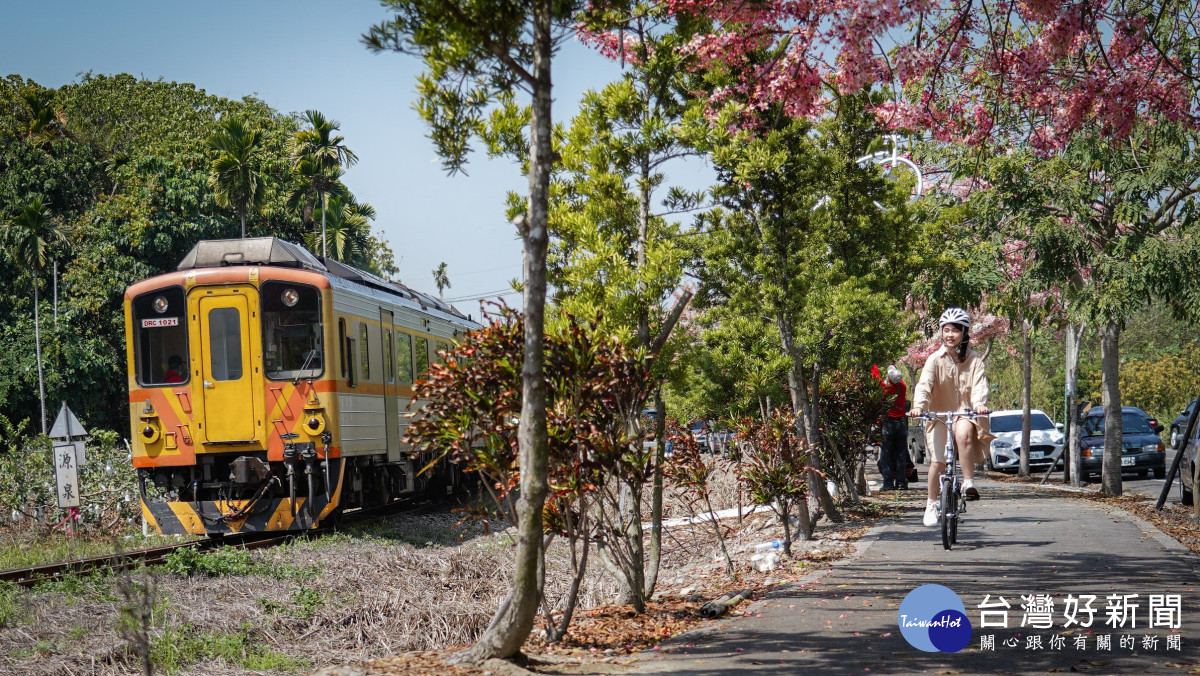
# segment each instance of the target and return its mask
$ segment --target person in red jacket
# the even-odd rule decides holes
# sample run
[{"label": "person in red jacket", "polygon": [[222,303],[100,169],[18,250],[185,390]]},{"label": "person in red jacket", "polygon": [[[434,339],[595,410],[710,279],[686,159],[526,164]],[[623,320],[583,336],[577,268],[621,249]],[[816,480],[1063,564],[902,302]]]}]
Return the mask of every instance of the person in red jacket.
[{"label": "person in red jacket", "polygon": [[182,357],[173,354],[168,361],[168,369],[164,375],[163,383],[168,384],[175,384],[187,382],[187,374]]},{"label": "person in red jacket", "polygon": [[[887,376],[880,381],[887,396],[890,405],[882,420],[882,441],[878,464],[878,468],[883,478],[883,490],[907,490],[907,435],[906,400],[907,388],[900,372],[894,364],[887,367]],[[877,367],[873,367],[872,372],[875,377],[881,377]]]}]

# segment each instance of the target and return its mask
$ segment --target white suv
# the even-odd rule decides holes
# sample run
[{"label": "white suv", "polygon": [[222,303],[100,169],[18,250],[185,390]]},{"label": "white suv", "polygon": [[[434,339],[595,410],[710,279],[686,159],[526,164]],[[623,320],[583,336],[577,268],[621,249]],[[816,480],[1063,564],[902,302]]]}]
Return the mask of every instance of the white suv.
[{"label": "white suv", "polygon": [[[990,471],[995,470],[1017,472],[1020,463],[1021,433],[1023,410],[1011,410],[993,411],[990,416],[991,431],[996,437],[991,443],[988,456],[985,460],[985,468]],[[1031,471],[1039,470],[1044,472],[1048,466],[1054,453],[1063,447],[1065,437],[1057,426],[1042,410],[1032,409],[1031,414],[1030,459],[1029,463]],[[1055,467],[1061,467],[1063,463],[1061,455]]]}]

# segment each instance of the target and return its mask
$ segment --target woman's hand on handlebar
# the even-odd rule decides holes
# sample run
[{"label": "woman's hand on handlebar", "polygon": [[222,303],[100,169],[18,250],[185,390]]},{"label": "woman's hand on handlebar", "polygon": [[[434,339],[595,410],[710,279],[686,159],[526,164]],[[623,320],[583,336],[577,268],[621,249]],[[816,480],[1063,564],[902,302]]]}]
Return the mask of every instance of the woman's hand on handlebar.
[{"label": "woman's hand on handlebar", "polygon": [[914,407],[909,410],[908,415],[911,417],[920,417],[924,411],[919,407]]},{"label": "woman's hand on handlebar", "polygon": [[974,408],[974,412],[979,415],[986,415],[990,413],[990,411],[987,406],[977,406]]}]

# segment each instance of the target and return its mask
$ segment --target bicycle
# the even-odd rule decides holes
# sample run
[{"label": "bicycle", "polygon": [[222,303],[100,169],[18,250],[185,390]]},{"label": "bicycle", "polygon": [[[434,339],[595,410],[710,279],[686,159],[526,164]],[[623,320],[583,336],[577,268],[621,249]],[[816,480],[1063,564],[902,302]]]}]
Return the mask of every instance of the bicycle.
[{"label": "bicycle", "polygon": [[943,545],[946,550],[950,550],[957,541],[958,518],[966,511],[966,501],[961,492],[961,482],[958,471],[956,444],[952,428],[954,420],[961,418],[974,421],[977,417],[985,417],[989,414],[965,410],[960,412],[924,412],[920,415],[911,417],[942,424],[946,428],[947,436],[945,448],[946,467],[939,480],[939,518]]}]

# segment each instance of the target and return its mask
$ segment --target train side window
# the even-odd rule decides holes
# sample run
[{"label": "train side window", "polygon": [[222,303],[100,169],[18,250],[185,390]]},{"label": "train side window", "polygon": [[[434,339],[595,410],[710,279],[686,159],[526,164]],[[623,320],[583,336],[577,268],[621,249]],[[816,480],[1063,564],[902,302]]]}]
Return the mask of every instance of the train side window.
[{"label": "train side window", "polygon": [[135,354],[135,373],[137,381],[144,386],[174,385],[187,383],[190,379],[186,300],[181,287],[172,287],[143,294],[132,301],[132,314]]},{"label": "train side window", "polygon": [[392,330],[384,330],[385,337],[384,346],[384,367],[386,380],[390,384],[395,384],[395,360]]},{"label": "train side window", "polygon": [[411,385],[414,379],[413,364],[412,338],[409,334],[398,331],[396,333],[399,382],[405,385]]},{"label": "train side window", "polygon": [[445,363],[445,358],[442,353],[448,352],[450,349],[450,344],[445,341],[436,341],[436,353],[434,357],[438,363]]},{"label": "train side window", "polygon": [[338,345],[341,353],[340,358],[340,369],[342,378],[348,379],[348,371],[347,367],[348,359],[346,323],[344,318],[339,318],[338,323]]},{"label": "train side window", "polygon": [[363,380],[370,380],[370,353],[368,335],[368,325],[364,322],[359,324],[359,329],[361,348],[360,356],[361,364],[361,376]]},{"label": "train side window", "polygon": [[210,310],[207,320],[209,331],[210,366],[213,379],[219,381],[229,381],[241,379],[243,371],[242,364],[241,322],[239,309],[224,307]]},{"label": "train side window", "polygon": [[345,340],[345,346],[346,360],[349,367],[347,371],[346,379],[349,386],[355,387],[358,383],[357,371],[355,367],[356,345],[356,340],[348,336]]},{"label": "train side window", "polygon": [[415,356],[416,376],[419,378],[424,376],[428,370],[429,364],[429,342],[427,338],[417,337],[415,343]]}]

